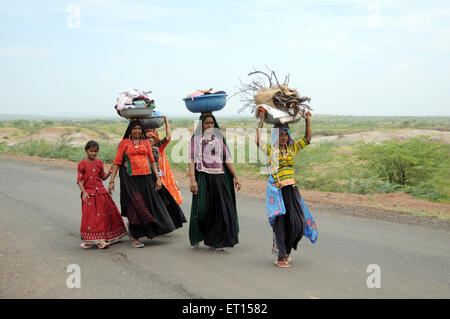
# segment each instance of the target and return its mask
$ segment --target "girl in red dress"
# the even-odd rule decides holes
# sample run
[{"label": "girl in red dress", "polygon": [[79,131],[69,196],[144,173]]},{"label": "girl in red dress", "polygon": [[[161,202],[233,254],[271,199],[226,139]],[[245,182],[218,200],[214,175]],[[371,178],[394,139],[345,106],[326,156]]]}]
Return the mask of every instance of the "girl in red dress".
[{"label": "girl in red dress", "polygon": [[104,166],[102,161],[96,158],[99,151],[99,144],[94,141],[89,141],[85,147],[87,158],[78,163],[78,172],[77,183],[81,191],[82,207],[82,216],[80,234],[83,241],[80,247],[87,248],[91,248],[95,243],[100,248],[106,248],[111,244],[116,242],[127,233],[126,227],[118,210],[112,198],[103,185],[102,180],[106,180],[111,175],[111,168],[106,174],[104,171]]}]

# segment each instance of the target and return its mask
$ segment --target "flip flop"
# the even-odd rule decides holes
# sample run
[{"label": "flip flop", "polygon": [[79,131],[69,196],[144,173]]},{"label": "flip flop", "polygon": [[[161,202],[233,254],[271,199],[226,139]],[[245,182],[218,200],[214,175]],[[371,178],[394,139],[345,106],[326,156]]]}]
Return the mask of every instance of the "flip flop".
[{"label": "flip flop", "polygon": [[132,242],[131,245],[133,248],[143,248],[144,246],[145,245],[141,242],[136,243]]},{"label": "flip flop", "polygon": [[87,249],[94,247],[93,246],[93,244],[86,243],[82,243],[81,246],[82,248]]},{"label": "flip flop", "polygon": [[288,262],[284,261],[275,261],[275,263],[274,263],[277,267],[284,268],[290,268],[291,266]]},{"label": "flip flop", "polygon": [[217,248],[211,247],[208,249],[215,251],[225,251],[225,248]]},{"label": "flip flop", "polygon": [[193,245],[192,244],[192,248],[198,248],[201,246],[199,245],[201,244],[197,243]]}]

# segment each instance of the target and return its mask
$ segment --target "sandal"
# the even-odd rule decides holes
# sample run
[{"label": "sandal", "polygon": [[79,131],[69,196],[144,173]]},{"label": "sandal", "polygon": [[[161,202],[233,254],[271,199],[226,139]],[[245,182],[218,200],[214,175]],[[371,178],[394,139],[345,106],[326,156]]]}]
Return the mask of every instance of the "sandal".
[{"label": "sandal", "polygon": [[93,246],[93,244],[91,244],[84,242],[86,243],[82,243],[81,246],[82,248],[87,249],[92,248]]},{"label": "sandal", "polygon": [[133,248],[143,248],[144,246],[145,245],[141,242],[132,242],[131,245]]},{"label": "sandal", "polygon": [[144,244],[133,237],[129,234],[128,235],[128,236],[132,242],[131,241],[131,246],[134,248],[143,248],[144,246]]},{"label": "sandal", "polygon": [[194,248],[198,248],[201,246],[199,245],[201,244],[197,243],[191,246]]},{"label": "sandal", "polygon": [[275,261],[275,265],[281,268],[289,268],[292,266],[286,261]]},{"label": "sandal", "polygon": [[97,245],[99,249],[104,249],[109,247],[109,243],[105,242],[101,242],[103,243],[100,243]]},{"label": "sandal", "polygon": [[208,249],[215,251],[225,251],[225,248],[219,248],[211,247]]}]

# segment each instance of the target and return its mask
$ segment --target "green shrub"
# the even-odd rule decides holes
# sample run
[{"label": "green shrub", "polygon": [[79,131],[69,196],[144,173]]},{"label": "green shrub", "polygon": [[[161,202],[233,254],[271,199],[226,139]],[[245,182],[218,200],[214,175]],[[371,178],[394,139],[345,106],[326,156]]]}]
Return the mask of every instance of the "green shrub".
[{"label": "green shrub", "polygon": [[365,161],[365,167],[372,171],[374,175],[392,184],[409,185],[415,185],[430,178],[436,170],[437,166],[446,156],[439,143],[432,143],[420,138],[413,138],[402,142],[395,139],[378,144],[372,143],[362,143],[358,148],[358,154],[360,159]]}]

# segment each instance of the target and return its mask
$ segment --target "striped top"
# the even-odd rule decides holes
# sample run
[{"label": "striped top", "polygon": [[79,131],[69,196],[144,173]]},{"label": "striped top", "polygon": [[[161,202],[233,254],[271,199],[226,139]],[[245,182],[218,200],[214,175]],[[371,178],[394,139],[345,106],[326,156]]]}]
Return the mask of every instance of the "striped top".
[{"label": "striped top", "polygon": [[269,165],[269,169],[276,182],[277,187],[280,188],[287,185],[291,185],[295,184],[294,175],[294,167],[293,167],[295,155],[304,148],[310,143],[306,138],[302,138],[292,144],[288,144],[286,153],[281,153],[278,147],[276,147],[266,144],[261,145],[261,149],[268,157]]}]

